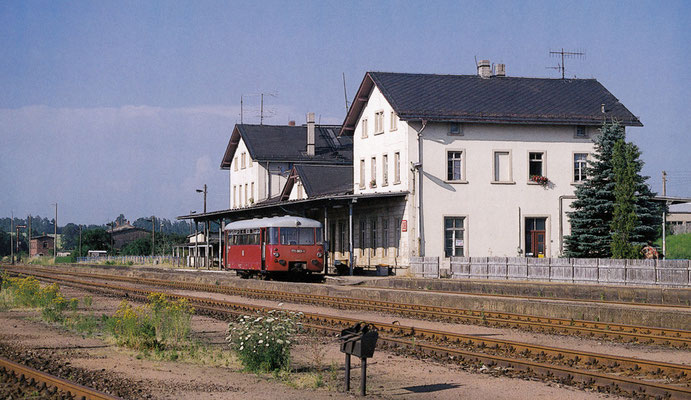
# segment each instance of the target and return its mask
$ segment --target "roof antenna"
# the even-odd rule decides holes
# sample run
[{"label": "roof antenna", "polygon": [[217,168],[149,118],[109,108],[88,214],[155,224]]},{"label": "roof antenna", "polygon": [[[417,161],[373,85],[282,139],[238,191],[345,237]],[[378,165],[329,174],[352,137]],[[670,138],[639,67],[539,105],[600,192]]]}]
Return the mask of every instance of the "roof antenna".
[{"label": "roof antenna", "polygon": [[344,92],[345,102],[346,116],[348,113],[349,109],[349,105],[346,88],[346,83],[345,74],[344,71],[342,75],[343,77],[343,84]]},{"label": "roof antenna", "polygon": [[562,79],[565,79],[565,58],[585,58],[585,51],[579,51],[577,52],[565,51],[562,47],[560,51],[550,51],[549,53],[551,57],[557,56],[561,56],[561,63],[558,63],[557,66],[549,67],[545,68],[559,70],[561,71]]}]

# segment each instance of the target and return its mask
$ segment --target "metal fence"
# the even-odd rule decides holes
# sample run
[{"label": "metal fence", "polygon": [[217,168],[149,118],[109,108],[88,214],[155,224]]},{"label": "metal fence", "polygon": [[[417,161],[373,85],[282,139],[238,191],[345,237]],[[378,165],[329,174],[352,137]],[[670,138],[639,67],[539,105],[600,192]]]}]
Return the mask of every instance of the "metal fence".
[{"label": "metal fence", "polygon": [[180,258],[173,256],[103,256],[99,257],[77,257],[77,263],[98,263],[111,262],[117,264],[160,264],[162,263],[177,264]]},{"label": "metal fence", "polygon": [[446,271],[440,270],[439,257],[411,257],[411,272],[414,276],[431,278],[446,275],[456,279],[492,279],[521,280],[630,285],[660,285],[686,287],[691,287],[691,260],[626,260],[604,259],[497,257],[450,257],[450,270]]}]

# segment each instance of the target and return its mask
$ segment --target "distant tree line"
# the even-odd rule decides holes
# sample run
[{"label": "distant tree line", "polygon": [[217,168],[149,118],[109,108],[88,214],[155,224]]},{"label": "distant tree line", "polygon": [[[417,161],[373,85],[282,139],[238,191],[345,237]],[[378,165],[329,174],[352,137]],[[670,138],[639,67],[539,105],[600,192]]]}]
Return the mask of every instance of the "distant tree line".
[{"label": "distant tree line", "polygon": [[[77,254],[79,250],[79,241],[80,225],[71,222],[57,228],[57,232],[60,236],[59,251],[72,251],[75,256],[85,256],[89,250],[106,250],[113,255],[114,250],[111,246],[110,231],[113,227],[107,223],[100,225],[93,224],[81,225],[82,239],[81,254]],[[166,218],[155,218],[155,229],[156,233],[155,254],[170,254],[174,245],[185,242],[186,236],[194,231],[194,227],[188,221],[172,221]],[[24,225],[28,226],[29,217],[23,218],[15,217],[13,221],[8,217],[0,218],[0,258],[11,254],[10,242],[11,226]],[[54,231],[54,219],[37,216],[31,216],[31,236],[35,237],[45,234],[52,235]],[[119,254],[128,255],[151,255],[151,238],[142,238],[132,242],[122,248]],[[29,247],[27,238],[28,234],[27,228],[22,228],[19,233],[19,252],[28,254]],[[152,227],[151,217],[141,217],[130,223],[135,227],[150,231]],[[112,221],[118,225],[123,225],[128,221],[123,213]],[[217,223],[213,229],[218,230]],[[16,241],[14,245],[16,251]]]}]

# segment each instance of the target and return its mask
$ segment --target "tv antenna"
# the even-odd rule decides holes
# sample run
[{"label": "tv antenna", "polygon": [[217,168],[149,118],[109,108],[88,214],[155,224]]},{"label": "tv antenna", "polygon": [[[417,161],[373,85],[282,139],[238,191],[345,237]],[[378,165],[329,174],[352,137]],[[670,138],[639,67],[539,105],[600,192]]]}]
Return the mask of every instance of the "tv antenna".
[{"label": "tv antenna", "polygon": [[343,77],[343,86],[344,90],[345,104],[346,114],[348,113],[349,109],[349,103],[347,95],[346,84],[345,74],[344,71],[342,75]]},{"label": "tv antenna", "polygon": [[[244,122],[244,97],[260,97],[260,107],[258,111],[258,115],[254,114],[260,118],[260,125],[263,125],[263,120],[266,118],[270,118],[276,114],[275,110],[271,109],[267,110],[264,109],[264,96],[270,96],[275,98],[279,96],[274,92],[269,92],[269,93],[241,94],[240,110],[240,114],[241,124],[245,123]],[[256,108],[250,111],[254,111],[256,114]]]},{"label": "tv antenna", "polygon": [[565,51],[562,47],[560,51],[549,51],[550,56],[561,56],[561,63],[558,63],[558,65],[553,67],[546,67],[549,69],[561,70],[562,79],[565,79],[565,58],[581,58],[585,57],[585,51],[581,51],[577,52]]}]

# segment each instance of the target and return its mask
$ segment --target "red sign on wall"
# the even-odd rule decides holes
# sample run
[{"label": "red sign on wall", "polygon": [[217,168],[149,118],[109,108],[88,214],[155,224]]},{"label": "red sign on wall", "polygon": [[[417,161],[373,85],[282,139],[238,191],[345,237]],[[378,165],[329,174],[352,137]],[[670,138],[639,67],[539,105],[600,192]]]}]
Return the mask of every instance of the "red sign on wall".
[{"label": "red sign on wall", "polygon": [[407,232],[407,220],[402,220],[401,223],[401,231],[403,232]]}]

